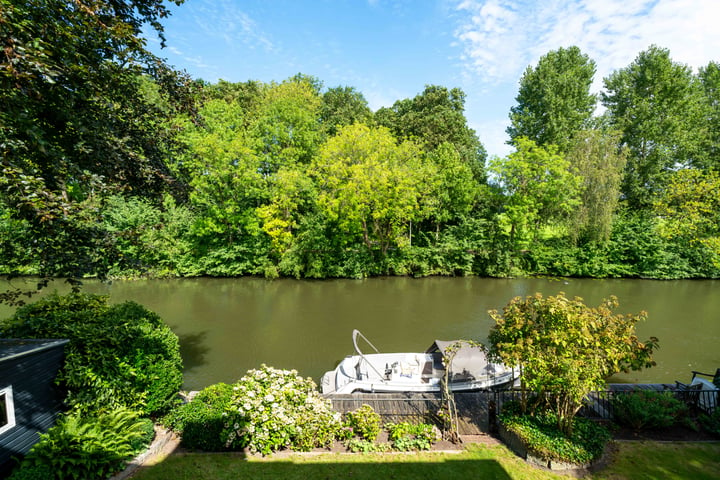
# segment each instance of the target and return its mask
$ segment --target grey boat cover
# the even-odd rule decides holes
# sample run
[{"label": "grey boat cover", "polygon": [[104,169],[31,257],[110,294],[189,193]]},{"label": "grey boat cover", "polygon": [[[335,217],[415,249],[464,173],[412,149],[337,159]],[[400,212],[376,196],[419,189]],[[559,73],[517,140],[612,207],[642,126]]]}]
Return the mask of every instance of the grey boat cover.
[{"label": "grey boat cover", "polygon": [[501,373],[502,367],[489,362],[486,355],[480,347],[476,346],[472,346],[469,342],[462,340],[448,341],[436,340],[425,353],[434,353],[439,352],[444,356],[445,350],[450,346],[456,343],[460,343],[460,346],[455,355],[450,366],[451,382],[464,382]]}]

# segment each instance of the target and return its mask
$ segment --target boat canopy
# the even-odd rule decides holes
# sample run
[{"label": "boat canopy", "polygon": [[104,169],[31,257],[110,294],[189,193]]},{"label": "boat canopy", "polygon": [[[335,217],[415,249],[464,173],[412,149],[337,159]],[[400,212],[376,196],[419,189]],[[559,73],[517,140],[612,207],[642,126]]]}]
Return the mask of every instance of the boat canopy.
[{"label": "boat canopy", "polygon": [[450,382],[465,381],[490,376],[500,373],[496,368],[496,365],[489,362],[485,353],[479,346],[475,346],[464,340],[444,341],[440,340],[436,340],[428,349],[425,353],[432,353],[439,352],[444,356],[447,348],[454,344],[459,343],[459,347],[452,361],[450,368],[451,378]]}]

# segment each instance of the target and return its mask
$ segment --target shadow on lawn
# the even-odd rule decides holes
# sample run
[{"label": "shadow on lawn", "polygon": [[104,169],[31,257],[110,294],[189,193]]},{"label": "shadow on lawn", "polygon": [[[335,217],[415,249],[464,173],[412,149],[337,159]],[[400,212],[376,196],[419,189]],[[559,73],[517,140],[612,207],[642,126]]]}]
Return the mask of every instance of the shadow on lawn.
[{"label": "shadow on lawn", "polygon": [[298,460],[248,460],[242,455],[234,454],[218,454],[216,455],[173,455],[155,466],[141,467],[131,478],[139,480],[182,480],[265,479],[306,480],[323,479],[382,480],[386,479],[403,480],[418,480],[422,479],[435,480],[445,478],[476,478],[502,480],[511,480],[510,476],[495,459],[456,459],[445,457],[436,462],[414,462],[407,458],[398,457],[379,462],[357,460],[345,462],[343,460],[315,462],[311,456]]}]

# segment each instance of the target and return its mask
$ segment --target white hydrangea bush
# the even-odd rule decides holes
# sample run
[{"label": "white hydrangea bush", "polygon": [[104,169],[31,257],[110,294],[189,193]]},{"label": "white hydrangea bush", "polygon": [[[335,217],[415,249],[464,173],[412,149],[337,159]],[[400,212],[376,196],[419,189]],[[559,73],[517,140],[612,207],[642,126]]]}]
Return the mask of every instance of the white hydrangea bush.
[{"label": "white hydrangea bush", "polygon": [[342,427],[341,415],[332,410],[330,401],[321,397],[312,378],[301,378],[296,370],[278,370],[263,364],[260,369],[251,370],[233,386],[234,393],[230,408],[226,413],[227,423],[223,432],[226,448],[235,450],[247,447],[252,452],[266,454],[285,448],[290,448],[297,451],[307,451],[317,447],[324,447],[331,444]]}]

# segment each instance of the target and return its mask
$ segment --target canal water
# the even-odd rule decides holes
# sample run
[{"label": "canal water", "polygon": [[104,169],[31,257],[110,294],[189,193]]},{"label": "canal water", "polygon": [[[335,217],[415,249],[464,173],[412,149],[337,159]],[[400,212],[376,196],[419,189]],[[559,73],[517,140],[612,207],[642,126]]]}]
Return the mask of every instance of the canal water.
[{"label": "canal water", "polygon": [[[619,299],[618,313],[648,312],[648,320],[638,325],[639,339],[655,336],[660,339],[660,348],[656,355],[657,366],[648,370],[615,376],[611,381],[664,383],[690,379],[691,370],[714,372],[720,365],[720,280],[680,281],[562,279],[505,279],[432,277],[422,279],[386,277],[361,280],[331,280],[317,281],[284,279],[271,281],[257,278],[219,279],[212,278],[116,281],[109,283],[86,281],[84,288],[88,292],[108,294],[112,302],[133,300],[157,312],[180,338],[186,389],[200,389],[217,382],[235,382],[249,369],[265,364],[279,368],[295,369],[318,382],[323,372],[333,368],[344,356],[352,353],[351,332],[357,327],[381,351],[423,351],[436,339],[471,339],[484,342],[493,323],[486,311],[501,308],[512,298],[539,292],[546,296],[564,292],[568,297],[579,296],[591,307],[613,294]],[[4,318],[12,312],[2,305],[0,317]],[[60,281],[49,288],[67,291]],[[16,279],[12,284],[21,286],[23,281]]]}]

